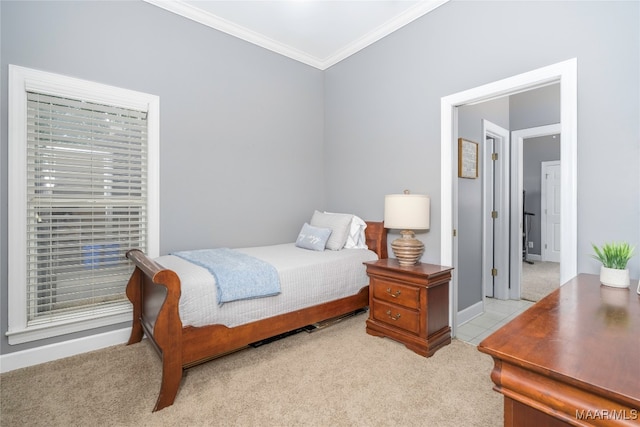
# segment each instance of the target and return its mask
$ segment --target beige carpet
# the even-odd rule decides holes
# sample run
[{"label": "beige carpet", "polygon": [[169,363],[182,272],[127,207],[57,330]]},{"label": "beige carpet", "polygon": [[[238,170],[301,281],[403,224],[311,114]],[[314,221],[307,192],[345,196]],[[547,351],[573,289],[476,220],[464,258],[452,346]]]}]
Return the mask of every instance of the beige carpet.
[{"label": "beige carpet", "polygon": [[304,332],[270,344],[241,351],[188,370],[174,405],[156,413],[151,413],[160,381],[160,361],[147,341],[130,346],[119,346],[2,374],[0,378],[1,396],[0,423],[3,427],[18,426],[493,426],[503,425],[503,396],[493,390],[490,375],[493,364],[490,357],[477,351],[476,347],[456,340],[430,358],[421,357],[394,341],[366,335],[364,323],[368,314],[361,314],[325,329],[309,334]]},{"label": "beige carpet", "polygon": [[560,286],[560,263],[535,261],[534,264],[522,263],[521,294],[521,299],[537,302]]}]

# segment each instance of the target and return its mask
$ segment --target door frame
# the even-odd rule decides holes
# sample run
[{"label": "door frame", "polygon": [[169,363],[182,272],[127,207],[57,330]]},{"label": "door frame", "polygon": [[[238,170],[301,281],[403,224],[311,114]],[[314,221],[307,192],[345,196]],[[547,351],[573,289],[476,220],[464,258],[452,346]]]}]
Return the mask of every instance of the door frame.
[{"label": "door frame", "polygon": [[[483,165],[482,206],[483,227],[482,232],[482,259],[483,305],[490,281],[494,283],[492,296],[499,299],[509,299],[509,275],[504,273],[509,272],[509,232],[509,216],[510,208],[509,201],[510,197],[509,192],[510,169],[509,165],[510,151],[510,131],[488,120],[482,119],[482,133],[484,145]],[[495,169],[488,166],[493,163],[492,152],[498,152],[498,158],[494,164],[498,166],[498,175],[494,175]],[[492,205],[499,214],[497,223],[491,216]],[[499,191],[496,201],[492,186],[499,189],[506,189],[506,191]],[[497,282],[490,272],[494,268],[498,269]],[[493,138],[495,147],[491,147],[486,143],[487,138]],[[494,257],[496,244],[500,252],[497,261]],[[488,238],[491,230],[493,231],[492,239]]]},{"label": "door frame", "polygon": [[[561,190],[563,194],[561,208],[561,243],[562,247],[560,277],[562,283],[575,276],[577,272],[577,59],[573,58],[568,60],[450,95],[441,98],[441,260],[441,264],[457,267],[457,254],[454,255],[454,241],[457,225],[454,221],[454,162],[454,153],[457,157],[458,119],[458,107],[499,98],[560,82],[561,98],[561,157],[562,177]],[[449,320],[452,330],[452,335],[456,336],[458,309],[458,288],[457,275],[455,271],[449,286],[450,305]]]},{"label": "door frame", "polygon": [[[522,223],[523,213],[523,201],[522,197],[523,185],[523,169],[524,149],[523,145],[525,139],[547,136],[557,134],[561,135],[561,144],[562,142],[561,127],[560,123],[512,131],[512,137],[511,182],[518,185],[512,185],[511,202],[511,260],[510,271],[512,287],[510,294],[510,299],[520,299],[521,295],[522,263],[521,261],[524,248],[522,246],[522,235],[524,224]],[[517,289],[512,285],[517,283]]]}]

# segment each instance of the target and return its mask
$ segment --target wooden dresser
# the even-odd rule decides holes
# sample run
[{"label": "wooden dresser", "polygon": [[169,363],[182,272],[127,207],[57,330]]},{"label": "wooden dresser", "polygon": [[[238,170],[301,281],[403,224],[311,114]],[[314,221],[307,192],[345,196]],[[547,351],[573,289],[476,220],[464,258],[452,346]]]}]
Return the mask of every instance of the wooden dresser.
[{"label": "wooden dresser", "polygon": [[423,356],[431,356],[439,348],[451,342],[451,330],[449,326],[449,284],[453,268],[421,263],[408,267],[400,266],[396,259],[383,259],[365,263],[370,280],[369,297],[370,314],[366,324],[367,333],[377,336],[390,338],[404,343],[406,347]]},{"label": "wooden dresser", "polygon": [[480,343],[478,350],[493,356],[494,368],[491,375],[496,390],[504,395],[504,426],[620,425],[640,426],[640,295],[636,294],[637,281],[632,281],[630,290],[601,286],[597,275],[581,274],[537,303],[529,309]]}]

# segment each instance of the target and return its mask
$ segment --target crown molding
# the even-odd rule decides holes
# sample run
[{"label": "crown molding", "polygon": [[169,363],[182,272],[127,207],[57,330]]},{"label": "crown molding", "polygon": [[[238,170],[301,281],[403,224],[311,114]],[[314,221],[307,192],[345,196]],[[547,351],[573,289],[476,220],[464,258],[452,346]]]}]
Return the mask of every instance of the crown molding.
[{"label": "crown molding", "polygon": [[375,29],[364,36],[348,44],[327,58],[319,58],[247,28],[210,13],[204,11],[181,0],[143,0],[146,2],[209,27],[223,32],[321,70],[326,69],[359,51],[449,1],[450,0],[437,0],[421,1],[393,19]]},{"label": "crown molding", "polygon": [[383,38],[446,3],[451,0],[435,0],[431,1],[421,1],[393,19],[371,31],[364,36],[350,43],[329,57],[322,61],[323,66],[323,70],[341,61]]}]

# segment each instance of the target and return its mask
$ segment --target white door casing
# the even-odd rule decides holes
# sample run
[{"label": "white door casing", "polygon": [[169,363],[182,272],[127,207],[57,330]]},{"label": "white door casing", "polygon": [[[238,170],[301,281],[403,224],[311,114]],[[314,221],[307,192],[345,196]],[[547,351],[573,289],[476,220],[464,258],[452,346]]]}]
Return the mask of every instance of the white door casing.
[{"label": "white door casing", "polygon": [[[510,135],[509,131],[487,120],[482,121],[482,133],[484,142],[483,203],[483,228],[482,242],[483,246],[482,265],[483,288],[486,296],[490,296],[500,299],[509,299],[509,291],[509,181]],[[492,275],[492,269],[497,271],[496,275]],[[496,213],[493,219],[492,212]]]},{"label": "white door casing", "polygon": [[561,168],[560,161],[547,161],[541,163],[541,249],[542,261],[560,262],[561,258],[561,226],[560,221],[561,215]]},{"label": "white door casing", "polygon": [[491,274],[491,270],[493,267],[494,245],[494,221],[489,212],[493,209],[494,203],[494,176],[491,155],[494,151],[494,139],[486,134],[483,123],[484,147],[483,145],[482,192],[482,228],[481,232],[482,252],[481,258],[483,297],[483,312],[484,310],[484,302],[487,297],[493,298],[495,293],[495,283]]}]

